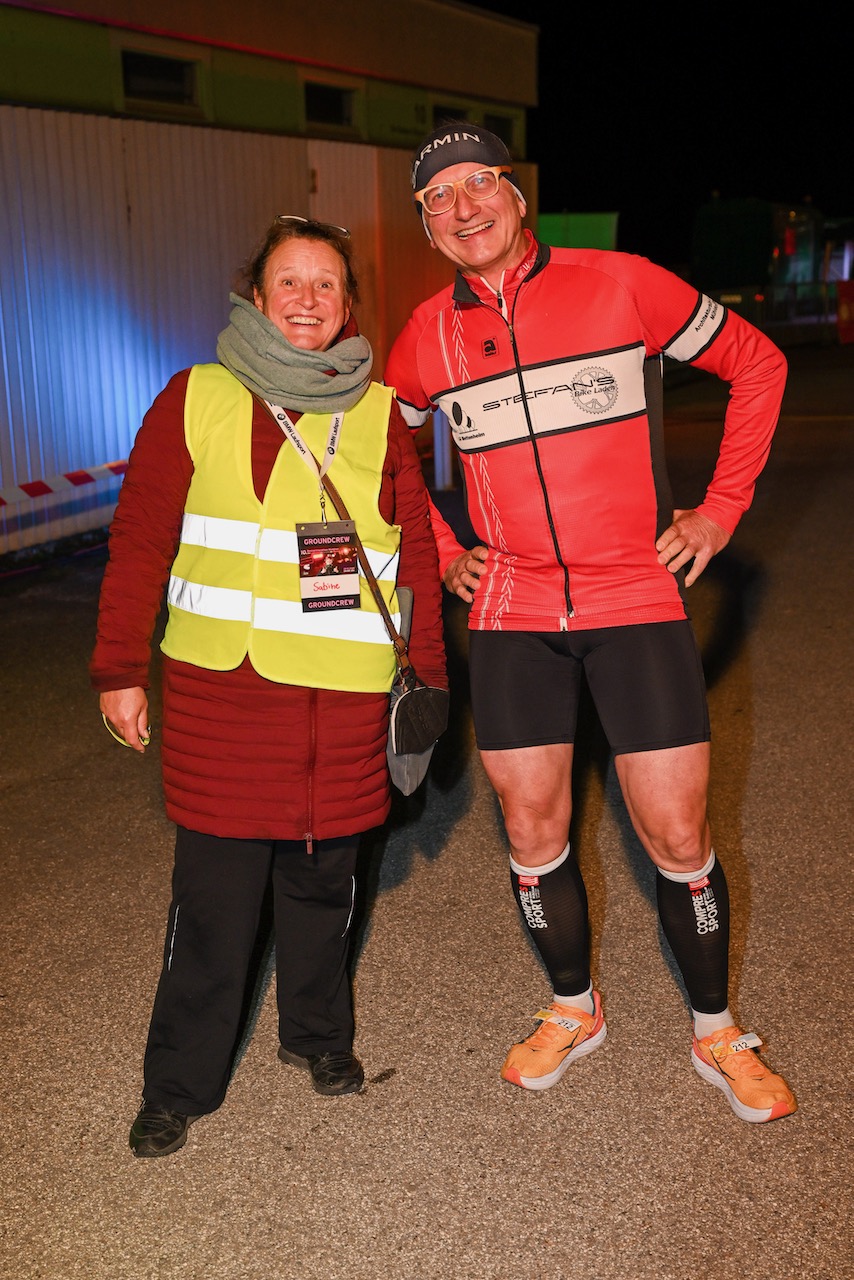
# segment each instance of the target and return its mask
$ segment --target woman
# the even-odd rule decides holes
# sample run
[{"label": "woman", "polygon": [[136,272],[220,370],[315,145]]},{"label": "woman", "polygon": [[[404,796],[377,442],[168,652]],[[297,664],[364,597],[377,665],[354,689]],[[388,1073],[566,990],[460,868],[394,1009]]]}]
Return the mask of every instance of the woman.
[{"label": "woman", "polygon": [[[360,1090],[365,1075],[352,1047],[354,1023],[347,967],[359,835],[384,821],[391,805],[386,750],[388,699],[395,658],[377,607],[361,575],[353,576],[353,535],[320,487],[326,471],[348,509],[392,613],[396,578],[415,589],[410,656],[424,681],[446,687],[437,558],[419,460],[391,390],[370,381],[372,353],[350,314],[357,293],[345,228],[279,215],[247,269],[247,298],[232,294],[233,311],[217,345],[219,364],[195,366],[174,376],[147,414],[134,445],[110,535],[91,674],[107,727],[141,753],[149,742],[148,677],[151,640],[167,579],[169,614],[164,637],[162,767],[167,814],[177,825],[171,908],[145,1057],[143,1103],[129,1136],[138,1157],[164,1156],[184,1145],[190,1123],[222,1105],[234,1057],[247,978],[268,878],[273,886],[280,1059],[307,1071],[317,1092],[333,1097]],[[335,552],[339,575],[318,576],[314,559]]]}]

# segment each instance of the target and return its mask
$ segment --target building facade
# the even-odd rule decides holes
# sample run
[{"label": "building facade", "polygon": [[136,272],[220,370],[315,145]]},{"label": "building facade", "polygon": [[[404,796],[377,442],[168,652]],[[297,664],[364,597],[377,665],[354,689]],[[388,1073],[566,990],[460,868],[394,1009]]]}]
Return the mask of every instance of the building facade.
[{"label": "building facade", "polygon": [[414,304],[449,280],[448,265],[428,248],[407,192],[410,150],[423,135],[448,116],[483,124],[506,139],[527,192],[531,225],[536,227],[536,168],[525,160],[525,111],[536,103],[536,28],[441,0],[366,0],[357,10],[339,0],[314,0],[310,6],[252,0],[235,10],[215,0],[91,1],[77,4],[0,3],[0,339],[3,391],[0,407],[0,554],[108,524],[121,480],[122,465],[145,410],[172,373],[192,363],[214,359],[216,336],[228,320],[228,293],[241,266],[277,211],[319,218],[351,228],[361,289],[359,321],[375,350],[375,376],[380,377],[387,351]]}]

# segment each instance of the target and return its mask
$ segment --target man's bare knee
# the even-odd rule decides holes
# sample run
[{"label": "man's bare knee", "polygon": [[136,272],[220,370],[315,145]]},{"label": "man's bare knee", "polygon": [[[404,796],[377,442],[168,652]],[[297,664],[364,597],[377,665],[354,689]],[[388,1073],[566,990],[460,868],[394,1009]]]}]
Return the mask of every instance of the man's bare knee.
[{"label": "man's bare knee", "polygon": [[699,869],[707,862],[711,846],[711,838],[708,825],[705,821],[699,824],[692,822],[681,825],[674,825],[656,834],[637,828],[637,833],[654,862],[663,869],[676,872],[686,872]]},{"label": "man's bare knee", "polygon": [[552,813],[540,812],[530,806],[522,805],[503,806],[506,833],[510,843],[513,860],[527,866],[539,866],[547,864],[557,857],[566,843],[569,824],[568,817]]}]

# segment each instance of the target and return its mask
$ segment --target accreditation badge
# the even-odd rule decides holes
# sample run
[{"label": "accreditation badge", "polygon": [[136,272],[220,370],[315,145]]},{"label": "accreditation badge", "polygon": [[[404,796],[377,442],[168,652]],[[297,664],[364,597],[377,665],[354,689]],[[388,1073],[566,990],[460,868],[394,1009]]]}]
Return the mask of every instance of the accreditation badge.
[{"label": "accreditation badge", "polygon": [[323,610],[360,608],[360,593],[355,526],[353,519],[323,523],[298,523],[296,527],[302,608],[304,612],[315,612]]}]

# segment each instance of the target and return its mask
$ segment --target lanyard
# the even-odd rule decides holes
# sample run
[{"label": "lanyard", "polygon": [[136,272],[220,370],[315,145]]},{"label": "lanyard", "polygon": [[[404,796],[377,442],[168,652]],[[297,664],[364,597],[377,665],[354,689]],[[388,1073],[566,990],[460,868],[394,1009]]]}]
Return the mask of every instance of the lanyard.
[{"label": "lanyard", "polygon": [[332,416],[322,464],[318,465],[317,461],[303,439],[296,426],[283,408],[269,402],[265,402],[285,435],[312,473],[317,478],[318,482],[323,523],[326,524],[325,495],[323,479],[333,460],[337,451],[345,413],[337,413]]}]

